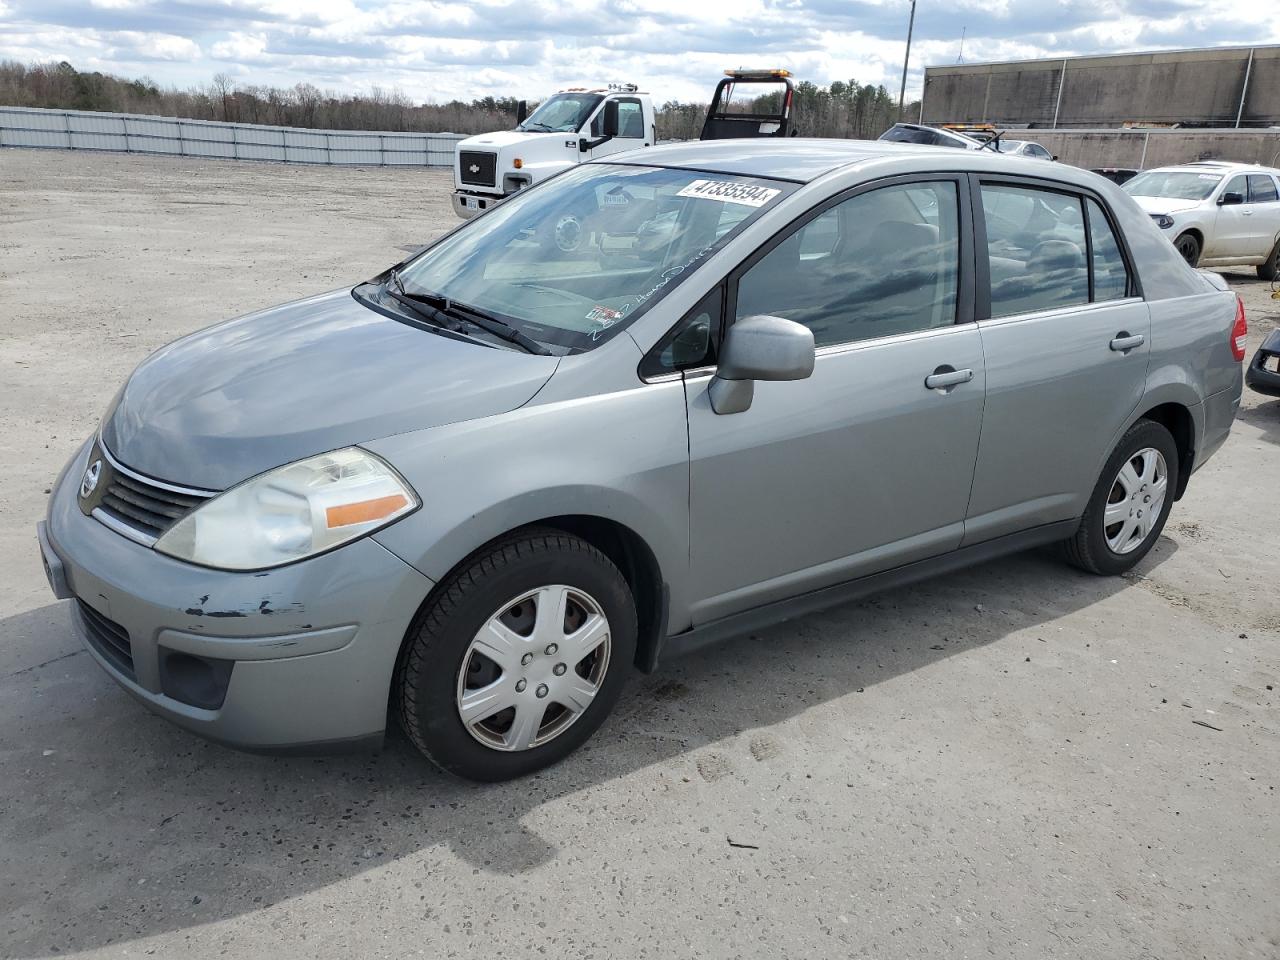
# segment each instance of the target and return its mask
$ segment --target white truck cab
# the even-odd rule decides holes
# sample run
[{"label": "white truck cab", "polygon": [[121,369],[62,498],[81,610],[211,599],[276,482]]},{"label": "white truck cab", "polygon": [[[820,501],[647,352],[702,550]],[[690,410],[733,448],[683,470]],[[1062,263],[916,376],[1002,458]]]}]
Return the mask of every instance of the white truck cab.
[{"label": "white truck cab", "polygon": [[455,212],[466,220],[479,214],[512,194],[579,163],[656,143],[656,118],[650,94],[638,91],[634,84],[610,84],[604,88],[568,88],[547,99],[513,130],[482,134],[458,142],[455,155],[453,204]]}]

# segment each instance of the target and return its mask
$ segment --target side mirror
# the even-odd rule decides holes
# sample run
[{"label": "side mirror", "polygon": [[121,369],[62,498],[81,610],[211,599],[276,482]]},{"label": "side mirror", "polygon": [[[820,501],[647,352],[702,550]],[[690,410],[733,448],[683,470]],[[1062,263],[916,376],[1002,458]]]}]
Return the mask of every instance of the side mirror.
[{"label": "side mirror", "polygon": [[1059,157],[1056,155],[1051,155],[1050,159],[1055,162],[1059,161]]},{"label": "side mirror", "polygon": [[604,104],[601,128],[601,135],[606,138],[613,138],[619,136],[619,104],[617,100],[609,100]]},{"label": "side mirror", "polygon": [[1244,203],[1244,197],[1241,193],[1235,192],[1226,192],[1218,199],[1218,204],[1222,206],[1231,205],[1238,205]]},{"label": "side mirror", "polygon": [[800,324],[778,317],[761,315],[749,317],[732,325],[725,337],[716,374],[709,387],[709,399],[714,412],[721,415],[743,412],[752,405],[755,380],[782,381],[806,379],[812,374],[815,362],[815,347],[812,331]]},{"label": "side mirror", "polygon": [[528,104],[526,100],[521,100],[517,103],[516,120],[517,125],[518,125],[524,122],[528,115]]}]

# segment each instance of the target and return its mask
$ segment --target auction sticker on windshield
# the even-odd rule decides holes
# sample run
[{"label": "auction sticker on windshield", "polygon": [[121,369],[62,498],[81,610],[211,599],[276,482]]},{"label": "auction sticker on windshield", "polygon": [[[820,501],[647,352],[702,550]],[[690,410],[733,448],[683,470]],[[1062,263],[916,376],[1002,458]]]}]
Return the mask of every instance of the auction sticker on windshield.
[{"label": "auction sticker on windshield", "polygon": [[778,189],[737,182],[699,179],[693,181],[678,192],[676,196],[712,199],[755,207],[762,207],[768,203],[782,191]]}]

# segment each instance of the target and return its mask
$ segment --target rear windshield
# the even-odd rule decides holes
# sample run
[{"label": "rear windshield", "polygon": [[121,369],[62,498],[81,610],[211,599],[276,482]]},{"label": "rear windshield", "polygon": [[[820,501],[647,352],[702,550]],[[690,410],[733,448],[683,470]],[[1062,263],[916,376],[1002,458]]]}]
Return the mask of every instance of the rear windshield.
[{"label": "rear windshield", "polygon": [[[767,179],[675,169],[591,163],[576,167],[508,200],[449,235],[405,266],[399,273],[408,294],[440,296],[498,317],[558,354],[588,350],[623,329],[695,271],[715,251],[748,224],[795,189],[795,184]],[[384,298],[383,306],[394,307],[393,298]]]},{"label": "rear windshield", "polygon": [[1222,180],[1221,175],[1189,172],[1150,171],[1136,176],[1123,185],[1123,189],[1133,196],[1194,200],[1206,200]]}]

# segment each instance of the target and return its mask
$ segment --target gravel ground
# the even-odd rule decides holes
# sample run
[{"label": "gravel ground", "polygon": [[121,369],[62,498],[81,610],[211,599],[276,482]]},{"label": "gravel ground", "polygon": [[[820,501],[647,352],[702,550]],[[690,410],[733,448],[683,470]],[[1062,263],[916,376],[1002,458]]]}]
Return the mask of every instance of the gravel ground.
[{"label": "gravel ground", "polygon": [[[132,367],[159,344],[218,319],[365,278],[453,223],[442,172],[293,167],[0,149],[0,781],[0,956],[376,957],[923,957],[1274,958],[1280,955],[1280,796],[1280,556],[1273,527],[1280,468],[1280,403],[1249,394],[1229,443],[1193,481],[1158,545],[1132,576],[1103,580],[1072,571],[1043,552],[1017,556],[763,632],[677,662],[631,684],[613,718],[578,756],[542,775],[507,785],[477,787],[440,777],[397,738],[378,757],[286,760],[247,756],[205,743],[146,713],[99,670],[73,636],[67,604],[51,601],[33,536],[51,481]],[[1280,312],[1251,271],[1228,275],[1249,305],[1251,352]]]}]

